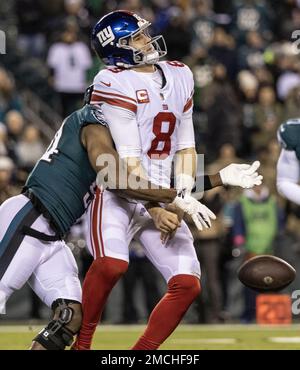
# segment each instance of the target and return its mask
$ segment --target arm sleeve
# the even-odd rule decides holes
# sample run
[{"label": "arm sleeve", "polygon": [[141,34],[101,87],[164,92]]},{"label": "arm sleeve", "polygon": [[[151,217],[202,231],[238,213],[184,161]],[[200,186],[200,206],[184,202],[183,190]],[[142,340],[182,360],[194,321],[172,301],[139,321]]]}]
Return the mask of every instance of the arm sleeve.
[{"label": "arm sleeve", "polygon": [[277,165],[277,189],[280,194],[289,200],[299,205],[300,205],[300,186],[298,185],[300,174],[299,162],[294,151],[282,149]]},{"label": "arm sleeve", "polygon": [[178,137],[176,149],[176,151],[182,150],[188,148],[195,147],[195,140],[193,122],[192,115],[193,111],[191,107],[187,112],[183,113],[181,121],[179,125],[177,138]]},{"label": "arm sleeve", "polygon": [[193,103],[194,85],[194,81],[192,72],[186,65],[185,72],[185,77],[186,95],[187,97],[185,105],[183,109],[182,117],[179,125],[177,139],[178,137],[176,150],[177,151],[193,147],[195,147],[195,139],[193,121]]},{"label": "arm sleeve", "polygon": [[108,124],[109,129],[114,142],[118,153],[121,158],[130,157],[140,157],[141,153],[141,146],[139,133],[137,124],[136,120],[136,116],[133,112],[107,104],[102,104],[101,108],[106,120]]}]

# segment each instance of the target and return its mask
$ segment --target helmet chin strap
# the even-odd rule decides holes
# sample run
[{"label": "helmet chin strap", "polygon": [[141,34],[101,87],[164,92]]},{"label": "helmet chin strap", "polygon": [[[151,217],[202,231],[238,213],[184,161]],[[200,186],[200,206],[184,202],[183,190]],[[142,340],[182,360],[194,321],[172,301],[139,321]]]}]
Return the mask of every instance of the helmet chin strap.
[{"label": "helmet chin strap", "polygon": [[158,62],[159,60],[159,55],[158,51],[154,50],[155,51],[146,54],[143,58],[143,62],[146,64],[154,64]]}]

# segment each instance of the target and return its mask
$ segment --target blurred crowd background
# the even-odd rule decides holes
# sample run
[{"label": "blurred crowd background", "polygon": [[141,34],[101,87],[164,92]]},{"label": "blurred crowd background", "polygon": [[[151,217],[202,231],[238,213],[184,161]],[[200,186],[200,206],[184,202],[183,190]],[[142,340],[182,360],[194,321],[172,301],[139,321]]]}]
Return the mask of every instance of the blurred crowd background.
[{"label": "blurred crowd background", "polygon": [[[26,178],[65,116],[82,105],[84,91],[99,69],[103,67],[90,48],[89,36],[93,26],[100,17],[113,10],[124,9],[134,11],[151,21],[153,34],[163,34],[167,43],[169,60],[180,60],[189,65],[193,72],[195,81],[194,117],[197,151],[205,154],[206,173],[214,172],[231,163],[249,162],[259,158],[261,162],[261,172],[264,176],[264,184],[254,190],[242,191],[222,188],[207,192],[205,202],[219,217],[210,230],[198,234],[191,226],[195,239],[195,245],[202,267],[202,297],[193,305],[185,319],[187,322],[218,323],[235,321],[248,323],[255,321],[255,295],[238,282],[236,272],[241,263],[252,255],[270,253],[284,258],[300,269],[300,208],[280,198],[275,190],[276,163],[280,150],[276,137],[277,128],[286,119],[300,117],[300,51],[292,40],[292,32],[300,29],[300,0],[294,0],[108,0],[13,0],[0,2],[0,29],[6,33],[6,54],[0,55],[0,202],[18,193]],[[132,242],[130,270],[114,290],[107,308],[105,320],[109,322],[130,323],[144,322],[164,290],[164,282],[146,259],[140,246]],[[11,299],[7,316],[0,319],[44,318],[49,313],[26,288]],[[84,250],[85,243],[83,233],[85,224],[75,226],[69,237],[69,243],[78,261],[82,279],[91,260]],[[290,293],[300,286],[299,277],[285,292]]]}]

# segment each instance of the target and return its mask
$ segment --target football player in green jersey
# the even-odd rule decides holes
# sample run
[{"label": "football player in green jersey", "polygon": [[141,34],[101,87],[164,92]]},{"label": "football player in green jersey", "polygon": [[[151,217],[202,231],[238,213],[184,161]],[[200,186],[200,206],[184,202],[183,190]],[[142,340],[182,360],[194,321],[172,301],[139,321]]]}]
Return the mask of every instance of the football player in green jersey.
[{"label": "football player in green jersey", "polygon": [[300,118],[296,119],[291,119],[282,124],[279,128],[278,133],[278,140],[282,147],[281,153],[277,165],[277,187],[278,191],[282,196],[295,203],[300,205],[300,188],[299,184],[300,176]]},{"label": "football player in green jersey", "polygon": [[[20,289],[27,281],[43,302],[54,310],[53,320],[34,339],[31,349],[63,349],[72,342],[73,336],[80,328],[81,320],[81,289],[75,259],[63,240],[64,235],[78,218],[82,216],[93,195],[93,190],[96,178],[96,159],[101,154],[111,154],[117,158],[109,132],[101,113],[94,107],[87,105],[75,112],[65,119],[49,147],[29,176],[22,193],[5,201],[0,208],[0,313],[5,313],[5,305],[7,300],[15,290]],[[149,190],[133,191],[129,189],[127,195],[165,202],[171,202],[176,196],[176,190]],[[169,213],[167,224],[172,226],[171,230],[177,226],[176,215]]]}]

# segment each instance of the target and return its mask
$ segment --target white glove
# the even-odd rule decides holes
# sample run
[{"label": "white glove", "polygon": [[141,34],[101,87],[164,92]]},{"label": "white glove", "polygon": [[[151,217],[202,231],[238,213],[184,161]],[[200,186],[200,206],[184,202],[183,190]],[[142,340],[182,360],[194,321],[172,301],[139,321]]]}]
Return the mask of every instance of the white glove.
[{"label": "white glove", "polygon": [[185,195],[190,195],[193,188],[195,184],[195,180],[192,176],[182,173],[181,173],[177,175],[175,179],[175,187],[178,192],[185,191]]},{"label": "white glove", "polygon": [[251,188],[257,185],[261,185],[263,177],[256,172],[260,165],[260,161],[255,161],[252,165],[244,164],[231,164],[219,171],[220,175],[223,184],[226,185],[239,186],[243,188]]},{"label": "white glove", "polygon": [[199,202],[190,195],[186,195],[183,197],[177,196],[172,203],[174,205],[190,215],[198,230],[202,231],[203,227],[207,228],[211,227],[211,219],[216,220],[216,215],[203,204]]}]

